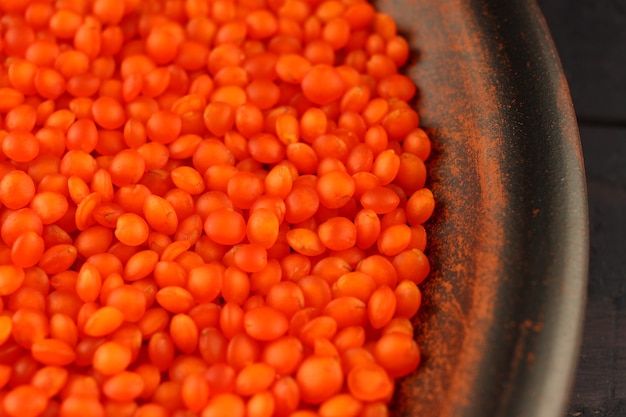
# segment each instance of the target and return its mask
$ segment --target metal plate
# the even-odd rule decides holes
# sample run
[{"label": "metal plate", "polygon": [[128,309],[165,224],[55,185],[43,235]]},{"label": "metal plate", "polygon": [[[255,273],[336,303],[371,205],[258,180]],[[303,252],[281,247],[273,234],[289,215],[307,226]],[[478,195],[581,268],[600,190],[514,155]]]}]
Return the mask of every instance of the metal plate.
[{"label": "metal plate", "polygon": [[439,205],[429,227],[429,252],[434,272],[423,286],[425,302],[418,320],[418,338],[424,354],[423,364],[414,375],[404,380],[394,405],[395,416],[558,417],[563,416],[577,360],[585,300],[588,253],[587,199],[580,142],[569,92],[555,48],[539,9],[533,1],[441,0],[380,0],[375,6],[391,15],[410,42],[417,58],[408,71],[421,89],[417,105],[422,115],[422,125],[430,132],[435,148],[429,164],[430,183]]}]

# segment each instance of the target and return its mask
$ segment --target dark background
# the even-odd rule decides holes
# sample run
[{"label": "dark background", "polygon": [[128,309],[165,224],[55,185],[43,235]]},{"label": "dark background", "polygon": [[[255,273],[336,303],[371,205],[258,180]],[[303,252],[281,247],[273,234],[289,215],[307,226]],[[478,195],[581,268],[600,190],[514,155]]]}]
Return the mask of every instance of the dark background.
[{"label": "dark background", "polygon": [[581,355],[574,389],[566,417],[595,417],[626,416],[626,278],[626,194],[626,0],[537,0],[546,18],[561,58],[578,118],[586,169],[589,199],[591,245],[587,311]]}]

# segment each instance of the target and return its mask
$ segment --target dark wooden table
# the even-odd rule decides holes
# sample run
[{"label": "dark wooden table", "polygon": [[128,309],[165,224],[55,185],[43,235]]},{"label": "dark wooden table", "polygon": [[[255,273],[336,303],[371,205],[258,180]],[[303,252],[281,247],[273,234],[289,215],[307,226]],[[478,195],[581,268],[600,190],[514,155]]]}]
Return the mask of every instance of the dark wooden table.
[{"label": "dark wooden table", "polygon": [[587,311],[582,350],[574,389],[566,417],[609,417],[626,416],[626,0],[538,0],[552,33],[568,79],[579,123],[585,161],[589,196],[591,244]]}]

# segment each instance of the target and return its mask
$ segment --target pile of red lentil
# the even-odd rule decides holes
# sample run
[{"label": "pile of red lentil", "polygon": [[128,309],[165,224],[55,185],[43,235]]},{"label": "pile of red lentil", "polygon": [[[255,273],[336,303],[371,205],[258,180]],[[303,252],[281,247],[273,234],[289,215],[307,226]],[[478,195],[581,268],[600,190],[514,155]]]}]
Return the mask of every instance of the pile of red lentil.
[{"label": "pile of red lentil", "polygon": [[0,416],[21,417],[271,417],[387,417],[396,379],[412,373],[421,362],[412,322],[422,299],[418,286],[429,273],[424,224],[434,210],[433,194],[424,187],[430,142],[409,102],[417,92],[412,80],[398,72],[410,56],[407,41],[398,35],[394,21],[363,0],[0,0],[0,203]]}]

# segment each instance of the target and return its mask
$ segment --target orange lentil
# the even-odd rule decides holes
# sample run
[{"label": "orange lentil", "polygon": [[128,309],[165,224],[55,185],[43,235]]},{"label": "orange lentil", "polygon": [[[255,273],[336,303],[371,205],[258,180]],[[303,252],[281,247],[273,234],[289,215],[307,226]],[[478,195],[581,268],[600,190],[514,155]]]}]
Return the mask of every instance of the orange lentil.
[{"label": "orange lentil", "polygon": [[64,271],[51,276],[50,282],[52,287],[58,290],[67,290],[69,291],[76,287],[77,277],[78,274],[74,271]]},{"label": "orange lentil", "polygon": [[286,237],[287,241],[292,249],[301,254],[307,256],[317,256],[323,254],[326,250],[326,248],[320,239],[317,233],[311,230],[304,228],[298,228],[288,231]]},{"label": "orange lentil", "polygon": [[272,367],[264,363],[255,363],[245,366],[239,373],[235,381],[235,392],[242,396],[249,396],[261,393],[267,389],[272,383],[275,378],[275,369]]},{"label": "orange lentil", "polygon": [[[76,358],[75,363],[79,366],[86,366],[92,364],[93,356],[94,352],[100,344],[104,343],[105,339],[103,338],[83,337],[83,339],[77,344],[76,348]],[[92,380],[90,385],[81,387],[78,389],[93,392],[95,387],[97,390],[96,382]],[[68,384],[70,390],[72,388],[71,384]]]},{"label": "orange lentil", "polygon": [[[331,66],[321,64],[312,67],[305,75],[301,82],[303,91],[306,97],[315,104],[324,105],[328,104],[342,97],[345,90],[345,84],[338,72]],[[326,86],[323,90],[319,88],[320,83]]]},{"label": "orange lentil", "polygon": [[248,274],[247,274],[235,266],[230,266],[224,272],[224,278],[221,291],[222,296],[226,302],[232,302],[242,305],[247,298],[250,292],[250,282]]},{"label": "orange lentil", "polygon": [[383,187],[376,187],[364,192],[361,197],[360,200],[361,205],[366,209],[371,209],[377,214],[385,214],[396,208],[400,203],[400,197],[389,188]]},{"label": "orange lentil", "polygon": [[356,270],[363,272],[374,278],[378,286],[383,285],[387,285],[392,288],[394,288],[397,282],[397,273],[391,262],[386,258],[380,255],[371,255],[359,262],[356,268]]},{"label": "orange lentil", "polygon": [[240,396],[230,393],[221,393],[209,399],[208,403],[202,412],[202,417],[243,417],[245,414],[245,405],[244,401]]},{"label": "orange lentil", "polygon": [[147,301],[141,291],[141,290],[135,287],[127,285],[121,285],[111,290],[106,299],[106,305],[117,308],[123,314],[124,318],[127,322],[138,322],[143,316],[146,310],[147,305]]},{"label": "orange lentil", "polygon": [[299,388],[294,378],[288,376],[278,379],[273,385],[271,391],[275,401],[275,414],[278,416],[286,416],[297,409],[300,401],[300,397]]},{"label": "orange lentil", "polygon": [[199,145],[202,141],[202,139],[199,135],[193,134],[185,134],[176,139],[168,146],[170,153],[170,157],[177,159],[184,159],[188,158],[192,156]]},{"label": "orange lentil", "polygon": [[330,301],[332,297],[331,289],[326,281],[321,277],[310,275],[298,280],[298,285],[302,291],[304,299],[304,307],[320,308],[324,308]]},{"label": "orange lentil", "polygon": [[356,243],[357,231],[355,224],[348,219],[343,217],[334,217],[321,224],[318,229],[318,233],[322,242],[328,249],[335,250],[341,250],[350,248]]},{"label": "orange lentil", "polygon": [[295,253],[292,253],[282,258],[281,262],[282,274],[287,280],[292,281],[298,281],[302,278],[306,277],[310,273],[311,269],[311,262],[309,258],[303,255]]},{"label": "orange lentil", "polygon": [[324,279],[327,283],[332,284],[343,275],[348,272],[351,272],[353,269],[348,262],[341,258],[332,256],[330,256],[316,261],[311,271],[311,273]]},{"label": "orange lentil", "polygon": [[367,320],[366,304],[357,298],[352,296],[343,296],[334,299],[327,304],[324,309],[324,314],[325,314],[335,319],[339,328],[350,326],[363,326]]},{"label": "orange lentil", "polygon": [[115,231],[115,235],[121,242],[130,246],[137,246],[142,244],[148,239],[149,229],[147,222],[141,217],[133,213],[125,213],[118,217]]},{"label": "orange lentil", "polygon": [[7,310],[15,311],[23,307],[30,308],[40,311],[45,311],[45,297],[43,293],[33,288],[23,286],[23,287],[19,289],[10,296],[7,306],[6,305]]},{"label": "orange lentil", "polygon": [[339,331],[334,338],[333,342],[337,349],[340,354],[342,354],[350,349],[362,347],[365,342],[366,337],[364,328],[359,326],[349,326]]},{"label": "orange lentil", "polygon": [[146,51],[157,63],[162,64],[168,63],[176,57],[178,50],[178,43],[175,36],[165,28],[161,29],[156,28],[151,31],[146,40]]},{"label": "orange lentil", "polygon": [[21,308],[16,311],[11,319],[11,324],[10,331],[16,343],[23,347],[30,348],[35,341],[43,340],[49,334],[49,326],[43,313],[29,308]]},{"label": "orange lentil", "polygon": [[261,357],[263,361],[274,368],[278,375],[284,376],[291,375],[297,370],[304,357],[304,354],[302,342],[297,338],[292,336],[284,336],[268,343],[263,350]]},{"label": "orange lentil", "polygon": [[170,332],[172,336],[174,344],[179,350],[185,353],[190,354],[194,352],[198,343],[198,329],[194,321],[188,315],[182,314],[178,314],[173,316],[170,322]]},{"label": "orange lentil", "polygon": [[113,376],[105,381],[102,386],[103,393],[109,398],[116,401],[130,401],[138,397],[144,387],[143,379],[136,373],[127,371],[124,371]]},{"label": "orange lentil", "polygon": [[399,35],[395,22],[365,1],[242,1],[166,1],[144,11],[138,0],[59,1],[55,3],[17,1],[6,5],[2,43],[6,72],[0,90],[1,133],[0,212],[0,295],[6,295],[0,306],[13,314],[0,317],[2,357],[16,365],[0,369],[0,386],[8,385],[0,400],[7,416],[119,416],[388,416],[395,380],[414,371],[421,359],[411,320],[419,310],[422,295],[418,286],[430,273],[424,224],[433,214],[436,200],[426,184],[431,141],[410,101],[418,89],[399,69],[409,60],[409,43]]},{"label": "orange lentil", "polygon": [[156,295],[156,300],[163,308],[172,313],[181,313],[189,311],[193,306],[194,301],[192,295],[186,289],[176,286],[167,286],[158,291]]},{"label": "orange lentil", "polygon": [[0,181],[0,202],[6,207],[10,209],[18,209],[24,207],[32,200],[35,195],[35,184],[31,177],[26,172],[19,170],[13,170],[5,175]]},{"label": "orange lentil", "polygon": [[165,371],[172,365],[174,358],[174,345],[170,335],[164,332],[157,332],[151,336],[148,346],[148,355],[151,362],[158,367],[161,372]]},{"label": "orange lentil", "polygon": [[384,230],[392,226],[405,226],[407,222],[406,213],[402,208],[396,208],[383,215],[381,219],[381,229]]},{"label": "orange lentil", "polygon": [[106,129],[117,129],[123,126],[126,118],[124,109],[116,99],[109,97],[100,97],[93,102],[92,109],[92,114],[96,123],[100,126]]},{"label": "orange lentil", "polygon": [[316,356],[310,356],[305,358],[298,370],[296,376],[296,380],[300,389],[300,393],[302,400],[310,404],[319,404],[327,400],[340,391],[344,381],[344,375],[338,360],[330,357]]},{"label": "orange lentil", "polygon": [[248,145],[248,149],[252,157],[256,160],[262,163],[269,164],[277,163],[283,159],[285,155],[285,147],[276,136],[271,134],[261,133],[250,138]]},{"label": "orange lentil", "polygon": [[200,215],[194,214],[185,219],[180,225],[179,228],[173,238],[180,241],[184,240],[189,242],[193,246],[199,239],[202,233],[203,228],[203,224],[202,219]]},{"label": "orange lentil", "polygon": [[366,401],[389,400],[393,391],[393,382],[385,370],[381,367],[375,364],[368,364],[357,366],[351,370],[347,377],[347,383],[349,391],[357,400]]},{"label": "orange lentil", "polygon": [[141,154],[137,150],[131,149],[125,149],[114,156],[108,168],[112,183],[119,187],[136,183],[141,179],[145,171],[145,161]]},{"label": "orange lentil", "polygon": [[433,212],[435,207],[435,202],[432,194],[433,193],[426,189],[422,189],[416,191],[412,194],[407,202],[406,209],[408,223],[413,226],[422,224],[429,219]]},{"label": "orange lentil", "polygon": [[175,287],[184,286],[187,276],[186,272],[182,266],[175,262],[167,261],[160,261],[156,264],[153,275],[156,283],[161,288],[169,286]]},{"label": "orange lentil", "polygon": [[84,415],[83,413],[88,413],[88,415],[96,417],[105,417],[104,408],[98,400],[97,398],[84,397],[80,396],[71,396],[61,401],[61,406],[59,411],[59,415],[65,417],[78,417]]},{"label": "orange lentil", "polygon": [[50,334],[53,338],[64,341],[71,346],[76,346],[78,339],[78,330],[76,324],[72,318],[67,315],[58,313],[52,315],[50,322]]},{"label": "orange lentil", "polygon": [[[156,177],[158,182],[156,185],[159,185],[164,189],[160,192],[161,194],[170,187],[170,183],[167,179],[167,172],[161,169],[168,163],[169,152],[167,148],[164,144],[152,141],[144,144],[137,148],[138,153],[144,161],[145,165],[145,171],[147,171],[142,179],[145,183],[146,187],[150,185],[148,179],[152,175]],[[153,189],[149,187],[152,191]]]},{"label": "orange lentil", "polygon": [[91,193],[88,184],[84,180],[77,176],[71,176],[67,181],[69,195],[73,202],[77,204],[81,203],[84,198]]},{"label": "orange lentil", "polygon": [[138,407],[137,403],[131,402],[120,402],[108,400],[104,404],[105,416],[108,417],[118,416],[123,417],[133,417]]},{"label": "orange lentil", "polygon": [[[99,91],[99,95],[102,97],[110,97],[115,99],[121,102],[123,86],[121,82],[117,80],[112,80],[104,79],[101,83]],[[103,72],[109,70],[105,66],[106,61],[102,61],[102,68],[97,68]]]},{"label": "orange lentil", "polygon": [[160,307],[156,307],[146,310],[144,315],[137,324],[142,333],[144,339],[149,338],[153,334],[164,329],[167,325],[169,321],[169,316],[166,310]]},{"label": "orange lentil", "polygon": [[10,110],[24,101],[24,97],[23,94],[33,94],[37,92],[34,82],[34,78],[37,71],[37,66],[31,62],[21,59],[16,59],[11,62],[8,68],[8,74],[9,80],[14,88],[2,88],[0,91],[3,94],[7,94],[0,103],[1,104],[0,109],[5,112]]},{"label": "orange lentil", "polygon": [[339,394],[324,402],[319,409],[319,415],[322,417],[329,417],[350,416],[355,417],[361,415],[361,411],[363,408],[363,404],[358,400],[348,394]]},{"label": "orange lentil", "polygon": [[64,368],[56,366],[47,366],[38,370],[33,376],[31,380],[32,386],[38,388],[49,398],[54,397],[62,388],[67,383],[69,371]]},{"label": "orange lentil", "polygon": [[261,295],[266,295],[271,287],[277,284],[281,281],[281,270],[279,262],[275,259],[270,259],[263,268],[250,274],[250,290],[257,292]]},{"label": "orange lentil", "polygon": [[48,402],[46,397],[42,390],[32,385],[21,385],[7,393],[2,402],[3,408],[7,415],[14,417],[22,416],[25,417],[36,417],[45,410]]},{"label": "orange lentil", "polygon": [[408,279],[418,284],[422,282],[430,272],[430,265],[428,260],[424,253],[415,247],[414,249],[404,251],[395,256],[393,260],[393,264],[398,274],[399,279],[403,280]]},{"label": "orange lentil", "polygon": [[393,317],[396,311],[396,305],[397,301],[393,290],[387,286],[381,286],[374,291],[368,301],[367,310],[370,323],[374,329],[383,328]]},{"label": "orange lentil", "polygon": [[142,335],[137,325],[129,323],[125,323],[110,336],[110,340],[126,347],[130,349],[131,353],[131,361],[136,359],[142,346]]},{"label": "orange lentil", "polygon": [[321,316],[313,319],[304,325],[300,332],[299,337],[305,345],[313,346],[317,339],[332,339],[337,330],[337,323],[333,318],[325,316]]},{"label": "orange lentil", "polygon": [[243,323],[246,333],[258,340],[266,341],[273,340],[285,334],[288,328],[288,322],[286,317],[275,309],[268,307],[260,307],[246,313],[243,318]]},{"label": "orange lentil", "polygon": [[203,376],[193,374],[186,377],[183,383],[181,390],[182,399],[186,407],[195,412],[200,411],[204,406],[209,395],[209,384]]},{"label": "orange lentil", "polygon": [[114,196],[114,190],[112,180],[109,172],[102,168],[99,168],[94,174],[91,185],[91,191],[99,193],[102,197],[103,201],[111,201]]},{"label": "orange lentil", "polygon": [[[347,147],[346,143],[341,139],[334,135],[323,135],[314,141],[313,148],[317,152],[320,148],[325,150],[319,152],[319,156],[322,158],[318,165],[317,172],[320,177],[327,173],[334,171],[347,172],[345,165],[342,160],[345,155],[345,151]],[[321,143],[325,143],[322,146]]]},{"label": "orange lentil", "polygon": [[102,344],[95,350],[93,358],[93,368],[104,375],[113,375],[123,371],[127,368],[131,361],[131,351],[128,347],[115,342],[106,342]]},{"label": "orange lentil", "polygon": [[246,272],[252,273],[261,271],[267,264],[267,251],[262,246],[254,244],[245,244],[236,248],[233,260],[235,265]]},{"label": "orange lentil", "polygon": [[170,172],[172,180],[176,186],[192,195],[201,194],[205,188],[204,182],[202,177],[193,167],[182,166],[174,169]]},{"label": "orange lentil", "polygon": [[75,286],[78,295],[84,302],[94,302],[99,296],[102,283],[102,279],[100,274],[96,267],[90,264],[84,264],[78,274]]},{"label": "orange lentil", "polygon": [[182,122],[180,116],[172,112],[166,110],[162,110],[153,114],[147,121],[146,126],[146,135],[153,141],[164,144],[168,144],[176,139],[180,133],[182,126]]},{"label": "orange lentil", "polygon": [[253,395],[248,402],[246,406],[246,415],[253,417],[266,417],[273,416],[275,405],[275,401],[273,395],[268,391],[264,391],[264,392]]},{"label": "orange lentil", "polygon": [[[203,177],[203,178],[207,188],[211,189],[210,193],[217,192],[226,193],[228,181],[239,171],[235,166],[224,164],[218,164],[208,167]],[[197,200],[197,206],[204,200]],[[212,196],[212,194],[207,194],[207,197]],[[227,198],[231,204],[233,202],[228,198]],[[206,218],[206,211],[203,217]]]},{"label": "orange lentil", "polygon": [[288,281],[284,281],[270,287],[266,295],[266,302],[268,306],[275,308],[284,314],[289,319],[299,310],[304,306],[304,294],[297,284]]},{"label": "orange lentil", "polygon": [[407,248],[411,239],[411,229],[405,224],[394,224],[382,230],[378,242],[378,248],[381,253],[388,256],[393,256],[398,254]]},{"label": "orange lentil", "polygon": [[14,211],[5,211],[2,224],[0,227],[0,235],[5,244],[12,245],[19,236],[28,231],[32,231],[39,235],[41,235],[43,231],[43,225],[39,217],[31,208],[25,208]]},{"label": "orange lentil", "polygon": [[285,219],[290,223],[299,223],[312,217],[318,210],[320,203],[319,195],[313,187],[305,186],[294,186],[285,199]]},{"label": "orange lentil", "polygon": [[[324,40],[320,39],[314,39],[306,45],[304,49],[303,54],[312,64],[332,66],[335,61],[335,51],[331,45]],[[340,76],[339,78],[335,78],[335,81],[341,80]]]},{"label": "orange lentil", "polygon": [[199,337],[198,349],[201,356],[208,364],[223,363],[226,359],[226,354],[229,341],[220,332],[220,331],[214,328],[208,327],[202,331]]},{"label": "orange lentil", "polygon": [[44,67],[38,69],[35,74],[34,83],[36,89],[39,95],[48,99],[57,99],[65,92],[66,86],[65,80],[59,72],[51,68],[42,68]]},{"label": "orange lentil", "polygon": [[68,212],[68,207],[69,209],[67,198],[61,193],[49,191],[43,191],[34,196],[30,204],[31,209],[41,218],[43,224],[52,224],[62,219]]},{"label": "orange lentil", "polygon": [[351,176],[344,172],[340,171],[331,171],[319,177],[315,187],[320,199],[320,204],[328,208],[338,208],[347,203],[354,193],[355,189],[354,181]]},{"label": "orange lentil", "polygon": [[417,156],[423,161],[427,160],[430,154],[431,150],[431,144],[430,140],[428,136],[424,130],[420,128],[416,128],[416,129],[410,132],[404,139],[402,143],[402,148],[404,152],[408,152]]},{"label": "orange lentil", "polygon": [[89,57],[84,53],[79,51],[69,50],[60,53],[56,58],[54,65],[55,69],[61,73],[66,79],[86,73],[89,69]]},{"label": "orange lentil", "polygon": [[185,378],[189,375],[197,375],[202,374],[207,370],[208,366],[202,359],[196,356],[188,355],[179,355],[174,361],[168,372],[169,379],[173,381],[182,383]]},{"label": "orange lentil", "polygon": [[33,160],[39,155],[40,149],[39,143],[33,134],[29,133],[29,132],[17,130],[18,131],[12,131],[5,135],[2,141],[2,151],[7,157],[16,161],[17,162],[28,162]]},{"label": "orange lentil", "polygon": [[394,290],[396,301],[396,316],[410,318],[416,314],[421,304],[422,295],[420,290],[414,282],[410,280],[405,280],[400,282]]},{"label": "orange lentil", "polygon": [[211,212],[206,219],[204,225],[204,229],[209,237],[218,243],[225,245],[233,245],[241,242],[245,236],[246,232],[246,225],[243,217],[240,213],[229,208],[224,208]]},{"label": "orange lentil", "polygon": [[38,264],[39,267],[49,274],[55,274],[66,270],[73,264],[77,257],[77,251],[75,246],[67,244],[60,244],[51,247],[44,252]]},{"label": "orange lentil", "polygon": [[30,131],[35,127],[37,113],[36,108],[28,104],[23,104],[17,106],[10,110],[8,112],[5,117],[4,125],[7,130],[17,130],[15,129]]},{"label": "orange lentil", "polygon": [[15,361],[13,365],[13,371],[9,385],[11,387],[16,387],[24,384],[28,384],[37,370],[39,366],[36,360],[30,355],[20,355]]},{"label": "orange lentil", "polygon": [[380,234],[381,229],[380,220],[374,211],[370,209],[362,209],[356,214],[354,222],[357,230],[356,241],[357,246],[362,249],[366,249],[373,245],[377,240]]},{"label": "orange lentil", "polygon": [[364,302],[367,302],[372,294],[376,289],[376,284],[373,278],[367,274],[357,271],[352,271],[341,276],[338,280],[333,283],[332,288],[333,295],[335,298],[343,296],[350,296],[355,297]]},{"label": "orange lentil", "polygon": [[273,246],[278,238],[279,230],[279,221],[276,215],[271,210],[261,208],[251,213],[247,222],[247,229],[246,236],[251,243],[256,244],[266,249],[267,249]]},{"label": "orange lentil", "polygon": [[419,364],[421,359],[420,351],[416,343],[410,335],[395,332],[383,335],[376,343],[374,349],[374,355],[378,363],[393,377],[399,377],[409,374],[414,371]]},{"label": "orange lentil", "polygon": [[294,84],[298,84],[302,82],[312,67],[311,63],[305,58],[298,54],[286,54],[279,57],[276,63],[276,71],[278,76],[282,81]]},{"label": "orange lentil", "polygon": [[76,355],[73,348],[63,341],[54,339],[41,339],[33,342],[31,349],[32,354],[34,359],[46,365],[61,366],[66,366],[73,362],[76,357]]}]

